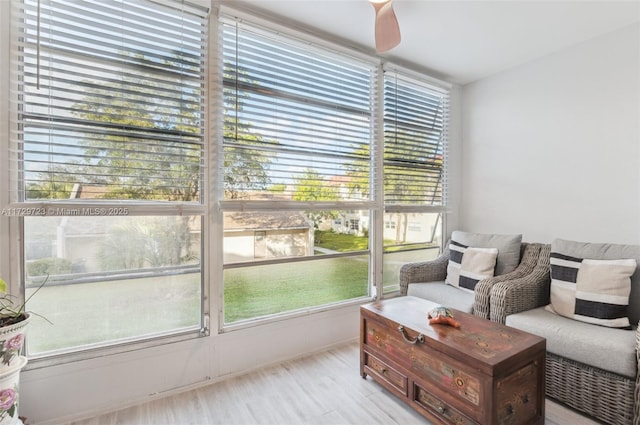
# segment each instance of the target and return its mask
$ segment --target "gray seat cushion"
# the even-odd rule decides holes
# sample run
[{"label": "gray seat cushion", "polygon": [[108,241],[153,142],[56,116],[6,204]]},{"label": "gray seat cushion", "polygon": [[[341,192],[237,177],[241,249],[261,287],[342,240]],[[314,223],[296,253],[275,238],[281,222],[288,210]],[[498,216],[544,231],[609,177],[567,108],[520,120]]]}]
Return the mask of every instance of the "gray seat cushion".
[{"label": "gray seat cushion", "polygon": [[459,231],[453,231],[450,239],[470,247],[485,248],[498,248],[498,254],[495,272],[496,276],[508,273],[516,269],[520,261],[522,234],[511,235],[489,234],[474,233]]},{"label": "gray seat cushion", "polygon": [[468,292],[442,282],[429,282],[425,283],[411,283],[408,287],[407,295],[422,298],[434,302],[443,306],[459,310],[468,313],[472,313],[475,297],[474,293]]},{"label": "gray seat cushion", "polygon": [[560,356],[591,366],[635,379],[637,371],[635,345],[636,330],[628,330],[614,329],[582,322],[563,317],[552,313],[541,307],[535,309],[507,316],[506,325],[543,337],[547,339],[547,351]]}]

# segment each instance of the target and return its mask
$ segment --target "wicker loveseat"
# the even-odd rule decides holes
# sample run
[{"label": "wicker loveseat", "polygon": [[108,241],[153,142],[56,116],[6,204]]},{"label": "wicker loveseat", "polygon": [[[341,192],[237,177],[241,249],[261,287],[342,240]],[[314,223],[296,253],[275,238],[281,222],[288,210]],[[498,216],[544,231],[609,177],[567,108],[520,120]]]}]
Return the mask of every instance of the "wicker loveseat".
[{"label": "wicker loveseat", "polygon": [[[556,240],[551,245],[542,246],[537,266],[528,276],[507,282],[498,283],[492,286],[490,300],[490,319],[542,336],[547,339],[546,395],[608,424],[640,424],[637,399],[639,385],[638,372],[640,335],[635,325],[632,330],[614,329],[555,314],[545,307],[550,301],[550,252],[558,252],[581,259],[606,260],[635,259],[640,267],[640,246],[601,244]],[[631,324],[636,325],[640,319],[640,272],[637,267],[631,278],[631,290],[627,313]]]},{"label": "wicker loveseat", "polygon": [[[537,264],[542,244],[521,243],[518,239],[516,248],[520,250],[519,259],[513,270],[479,281],[473,292],[465,291],[445,283],[450,256],[449,243],[437,258],[429,261],[410,263],[403,265],[400,270],[400,291],[402,295],[410,295],[428,299],[434,302],[488,319],[490,315],[490,298],[492,286],[501,282],[506,282],[524,277],[531,273]],[[486,235],[458,232],[453,232],[452,239],[459,236],[463,240],[473,241],[480,240],[492,242],[496,239],[490,235]],[[497,274],[502,270],[499,263],[496,267]],[[495,235],[499,238],[504,235]],[[500,262],[500,255],[497,260]]]}]

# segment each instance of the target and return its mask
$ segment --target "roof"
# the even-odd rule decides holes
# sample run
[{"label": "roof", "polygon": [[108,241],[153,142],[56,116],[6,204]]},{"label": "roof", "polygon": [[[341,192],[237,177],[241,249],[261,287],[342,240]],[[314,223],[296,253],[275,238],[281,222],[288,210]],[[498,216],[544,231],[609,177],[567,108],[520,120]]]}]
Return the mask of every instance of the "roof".
[{"label": "roof", "polygon": [[295,211],[263,212],[248,212],[241,211],[237,212],[228,212],[224,214],[224,227],[225,231],[234,230],[263,230],[286,229],[304,229],[313,228],[313,224],[310,221],[303,213]]}]

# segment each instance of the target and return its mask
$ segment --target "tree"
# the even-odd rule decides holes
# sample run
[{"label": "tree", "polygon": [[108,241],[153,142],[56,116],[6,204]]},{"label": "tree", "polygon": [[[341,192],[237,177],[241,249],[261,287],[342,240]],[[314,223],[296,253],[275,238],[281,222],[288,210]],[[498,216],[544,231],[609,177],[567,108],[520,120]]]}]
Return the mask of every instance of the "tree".
[{"label": "tree", "polygon": [[[135,72],[123,73],[122,80],[118,82],[86,79],[82,84],[87,95],[74,105],[72,112],[89,131],[78,136],[80,148],[76,159],[42,173],[39,179],[42,183],[28,183],[27,192],[30,199],[69,199],[74,184],[104,188],[95,197],[105,199],[198,202],[201,196],[205,142],[200,123],[204,118],[200,105],[203,92],[200,84],[182,84],[185,61],[181,52],[174,52],[175,60],[165,60],[162,79],[157,77],[158,62],[139,54],[130,55],[131,62],[137,64]],[[181,259],[191,255],[185,251],[190,247],[190,229],[187,217],[179,217],[171,225],[148,222],[114,229],[101,248],[104,268],[137,268],[145,265],[165,265],[180,264]],[[226,141],[224,153],[224,185],[227,198],[235,199],[240,191],[268,185],[267,169],[273,156],[252,148],[265,142],[263,138],[251,133],[251,124],[237,119],[241,104],[225,89],[224,136]],[[244,81],[250,80],[244,73],[225,68],[225,81],[230,74],[242,75]],[[175,79],[168,76],[175,72]],[[143,246],[152,242],[155,246]]]},{"label": "tree", "polygon": [[[319,173],[311,168],[307,168],[302,176],[296,179],[295,189],[292,197],[294,201],[301,201],[305,202],[318,201],[335,201],[340,199],[338,192],[339,188],[329,185]],[[320,224],[323,220],[332,219],[337,216],[337,211],[310,211],[306,214],[314,224],[314,228],[318,229]]]},{"label": "tree", "polygon": [[[188,65],[190,52],[174,51],[172,59],[165,59],[162,64],[157,57],[147,57],[143,54],[120,51],[122,70],[118,73],[108,67],[104,74],[77,83],[78,90],[83,90],[84,96],[69,109],[70,116],[60,116],[62,129],[52,134],[54,146],[63,146],[61,155],[54,159],[58,164],[40,173],[38,178],[27,182],[27,196],[32,199],[42,198],[57,199],[69,198],[67,185],[100,186],[100,198],[175,201],[200,201],[204,144],[202,103],[203,89],[197,77],[199,73],[198,65]],[[64,191],[57,188],[64,182]]]},{"label": "tree", "polygon": [[139,219],[134,222],[123,223],[113,227],[107,236],[99,245],[98,256],[102,270],[125,270],[138,269],[146,267],[158,267],[179,265],[191,259],[189,231],[185,232],[184,217],[148,217]]},{"label": "tree", "polygon": [[[425,135],[420,131],[412,130],[409,125],[394,127],[393,131],[385,131],[383,162],[384,172],[384,194],[394,194],[394,203],[414,204],[422,200],[426,203],[431,203],[440,194],[442,189],[440,180],[433,184],[430,192],[424,192],[425,169],[429,168],[441,178],[443,162],[441,153],[437,147],[425,142]],[[350,193],[360,193],[364,196],[369,196],[369,169],[362,165],[362,161],[353,161],[348,166],[347,174],[350,178],[348,185]],[[396,245],[406,242],[408,223],[408,213],[398,212],[395,241]],[[370,146],[365,144],[353,151],[360,158],[369,158],[370,152]],[[408,151],[408,146],[415,146],[416,148]]]},{"label": "tree", "polygon": [[[135,199],[173,201],[198,201],[200,197],[200,182],[202,178],[202,162],[205,142],[201,129],[203,118],[200,104],[203,92],[201,87],[182,83],[184,70],[176,71],[174,60],[165,60],[166,76],[158,83],[155,69],[145,66],[154,61],[141,55],[133,55],[131,59],[139,65],[134,73],[124,73],[120,82],[106,86],[103,82],[87,81],[84,85],[89,88],[86,97],[74,106],[74,114],[100,131],[99,137],[88,132],[82,142],[84,149],[84,177],[87,183],[106,186],[109,191],[101,197],[113,199]],[[185,63],[181,58],[182,52],[174,52],[176,62]],[[174,99],[175,93],[179,93],[180,98]]]},{"label": "tree", "polygon": [[[32,182],[27,185],[26,194],[27,199],[69,199],[73,191],[74,183],[72,182],[67,182],[55,181],[49,180],[51,181],[44,181],[36,183]],[[62,173],[58,173],[58,175],[65,175]]]},{"label": "tree", "polygon": [[224,187],[225,199],[237,199],[244,193],[256,190],[266,190],[270,182],[268,174],[268,169],[276,154],[264,149],[265,145],[277,145],[278,141],[266,139],[259,134],[253,132],[253,127],[251,123],[242,121],[240,117],[245,103],[250,97],[250,92],[259,89],[259,82],[252,79],[248,71],[236,65],[227,63],[224,68],[224,146],[223,150],[224,160]]},{"label": "tree", "polygon": [[[64,161],[42,172],[28,183],[26,190],[28,199],[67,199],[78,196],[73,190],[77,185],[82,188],[80,193],[94,191],[92,198],[127,200],[149,200],[187,202],[200,202],[202,186],[205,142],[203,128],[204,115],[201,106],[204,93],[199,77],[199,64],[189,65],[189,52],[173,51],[173,58],[160,63],[157,57],[147,57],[143,54],[119,52],[123,60],[123,69],[117,82],[108,72],[101,77],[89,78],[77,84],[84,90],[84,96],[72,106],[64,133],[53,133],[65,144]],[[180,216],[171,221],[165,217],[157,220],[140,218],[128,220],[129,224],[112,227],[100,249],[102,266],[109,269],[182,264],[184,257],[190,257],[190,231],[189,218]]]},{"label": "tree", "polygon": [[273,193],[280,193],[280,194],[284,193],[286,189],[286,185],[282,183],[277,183],[279,184],[274,184],[270,186],[269,190]]}]

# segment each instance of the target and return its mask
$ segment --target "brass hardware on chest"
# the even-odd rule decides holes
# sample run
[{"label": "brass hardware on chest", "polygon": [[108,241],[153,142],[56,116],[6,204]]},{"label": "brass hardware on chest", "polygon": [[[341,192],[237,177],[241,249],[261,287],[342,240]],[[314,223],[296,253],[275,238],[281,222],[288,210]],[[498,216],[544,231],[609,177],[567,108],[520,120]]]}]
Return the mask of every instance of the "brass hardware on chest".
[{"label": "brass hardware on chest", "polygon": [[410,338],[407,334],[404,327],[402,325],[398,327],[398,330],[401,334],[404,340],[410,344],[423,343],[425,338],[423,334],[420,333],[416,338]]}]

